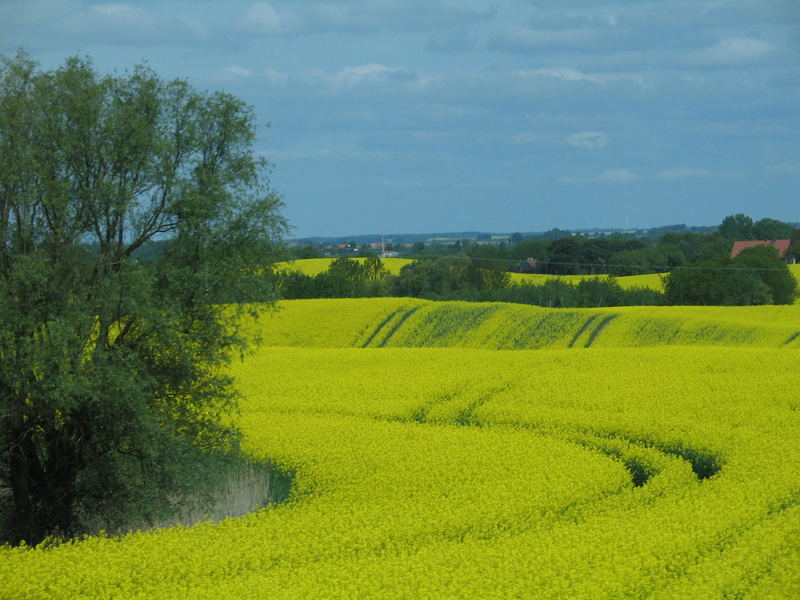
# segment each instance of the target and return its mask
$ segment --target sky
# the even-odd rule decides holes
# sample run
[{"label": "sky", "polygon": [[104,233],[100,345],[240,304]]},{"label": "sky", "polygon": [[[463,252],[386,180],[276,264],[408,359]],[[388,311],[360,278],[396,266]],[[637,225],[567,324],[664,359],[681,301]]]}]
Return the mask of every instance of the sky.
[{"label": "sky", "polygon": [[22,47],[47,70],[73,55],[89,56],[99,72],[121,72],[145,61],[164,78],[185,78],[198,89],[229,91],[253,106],[259,121],[256,150],[272,163],[271,183],[284,200],[292,237],[355,235],[385,233],[479,231],[503,233],[563,229],[649,227],[674,224],[715,225],[736,212],[800,223],[800,2],[794,0],[361,0],[339,1],[291,0],[254,1],[162,0],[110,3],[76,0],[0,0],[0,53],[10,55]]}]

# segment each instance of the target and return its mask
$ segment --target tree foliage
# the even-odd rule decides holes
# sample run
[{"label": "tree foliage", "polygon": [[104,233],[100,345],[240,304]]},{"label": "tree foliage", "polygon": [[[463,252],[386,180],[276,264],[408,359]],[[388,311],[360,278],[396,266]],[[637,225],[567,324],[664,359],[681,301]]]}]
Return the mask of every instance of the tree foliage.
[{"label": "tree foliage", "polygon": [[676,269],[665,278],[665,295],[667,304],[690,305],[735,305],[790,304],[794,302],[797,283],[785,264],[780,260],[774,247],[763,245],[745,249],[734,260],[723,255]]},{"label": "tree foliage", "polygon": [[732,240],[750,240],[755,239],[755,227],[752,218],[742,213],[736,213],[738,214],[726,216],[719,227],[720,234],[727,239]]},{"label": "tree foliage", "polygon": [[510,275],[491,259],[472,258],[464,256],[455,257],[443,257],[435,260],[417,261],[402,267],[399,276],[392,279],[392,294],[398,296],[409,296],[436,299],[452,299],[472,296],[474,291],[499,289],[508,286]]},{"label": "tree foliage", "polygon": [[[36,542],[54,532],[70,537],[91,525],[118,526],[131,517],[145,518],[169,509],[171,501],[194,482],[198,464],[237,446],[238,434],[225,418],[236,406],[236,395],[223,368],[233,351],[245,350],[246,341],[228,317],[241,308],[222,308],[219,303],[241,299],[270,301],[275,294],[263,267],[271,261],[285,228],[278,197],[269,187],[266,162],[253,154],[255,118],[249,107],[227,93],[199,93],[183,80],[165,81],[143,65],[124,75],[100,76],[87,59],[71,58],[54,71],[43,71],[23,53],[0,62],[0,431],[0,494],[3,538]],[[156,241],[164,247],[150,260],[136,257],[137,250]]]},{"label": "tree foliage", "polygon": [[326,271],[313,276],[296,271],[280,272],[277,277],[277,286],[282,297],[287,299],[366,297],[385,295],[384,279],[387,273],[380,259],[375,256],[369,256],[361,261],[341,257],[332,261]]}]

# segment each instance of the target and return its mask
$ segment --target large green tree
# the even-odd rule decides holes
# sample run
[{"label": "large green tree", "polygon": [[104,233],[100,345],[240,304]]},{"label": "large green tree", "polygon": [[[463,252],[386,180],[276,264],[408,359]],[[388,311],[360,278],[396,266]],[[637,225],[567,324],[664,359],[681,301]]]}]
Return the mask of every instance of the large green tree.
[{"label": "large green tree", "polygon": [[729,215],[725,217],[719,227],[719,233],[724,237],[731,240],[750,240],[754,239],[755,233],[755,226],[752,218],[742,213],[738,213],[734,215]]},{"label": "large green tree", "polygon": [[[229,418],[237,397],[224,367],[233,353],[245,349],[247,342],[235,325],[243,304],[221,305],[242,299],[268,306],[274,295],[267,267],[274,258],[285,228],[277,195],[270,189],[266,162],[253,152],[255,121],[251,108],[226,93],[200,93],[183,80],[165,81],[145,66],[121,75],[99,75],[87,59],[69,58],[59,68],[45,72],[23,52],[0,62],[0,501],[2,538],[36,542],[53,533],[69,537],[91,525],[119,526],[132,517],[146,518],[165,509],[193,483],[192,476],[209,457],[236,449],[238,435]],[[137,258],[136,249],[157,240],[161,249],[152,259]]]},{"label": "large green tree", "polygon": [[756,222],[754,226],[754,233],[755,239],[764,240],[790,239],[794,231],[794,226],[790,224],[769,218],[763,218]]},{"label": "large green tree", "polygon": [[734,260],[722,254],[711,259],[682,266],[672,271],[665,279],[665,297],[667,304],[692,305],[733,305],[792,304],[796,297],[796,281],[785,264],[778,258],[777,251],[772,246],[762,245],[743,250]]}]

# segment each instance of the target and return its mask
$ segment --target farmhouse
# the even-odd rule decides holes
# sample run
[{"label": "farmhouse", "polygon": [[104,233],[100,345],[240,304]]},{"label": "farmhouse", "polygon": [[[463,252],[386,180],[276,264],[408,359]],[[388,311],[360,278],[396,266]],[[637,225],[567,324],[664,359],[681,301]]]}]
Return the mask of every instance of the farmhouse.
[{"label": "farmhouse", "polygon": [[742,251],[747,248],[762,245],[772,245],[778,252],[778,256],[781,260],[794,263],[796,259],[787,257],[787,253],[792,243],[790,239],[782,239],[780,240],[763,240],[741,241],[735,241],[732,248],[731,254],[731,258],[735,258]]}]

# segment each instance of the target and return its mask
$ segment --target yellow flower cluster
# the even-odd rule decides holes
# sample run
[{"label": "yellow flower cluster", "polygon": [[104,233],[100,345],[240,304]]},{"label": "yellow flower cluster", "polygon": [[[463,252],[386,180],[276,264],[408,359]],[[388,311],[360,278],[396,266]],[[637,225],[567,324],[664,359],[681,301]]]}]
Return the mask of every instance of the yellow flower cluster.
[{"label": "yellow flower cluster", "polygon": [[[378,301],[299,301],[285,304],[281,312],[246,326],[262,329],[266,344],[233,368],[246,399],[240,418],[249,454],[269,458],[295,475],[289,501],[237,519],[127,535],[121,538],[93,537],[47,549],[0,548],[0,598],[795,598],[800,597],[800,458],[799,345],[775,342],[799,323],[794,307],[616,311],[589,347],[568,341],[585,339],[611,312],[569,311],[526,317],[522,307],[450,304],[386,299]],[[718,332],[727,327],[756,334],[725,337],[726,346],[657,344],[633,349],[630,336],[646,321],[678,325],[677,340],[712,342],[716,333],[701,333],[702,324]],[[508,331],[501,318],[519,324],[518,341],[533,335],[545,349],[508,351],[479,348],[482,339],[490,348],[524,346],[521,342],[491,342]],[[379,324],[396,329],[390,338],[406,347],[379,347],[380,331],[365,344]],[[318,319],[341,317],[340,337]],[[323,332],[315,346],[311,331],[316,323]],[[301,333],[283,336],[291,322]]]}]

